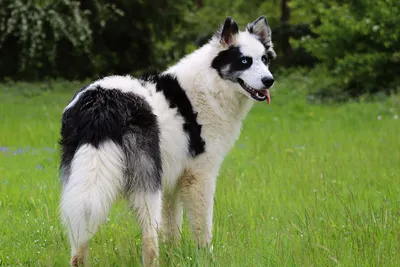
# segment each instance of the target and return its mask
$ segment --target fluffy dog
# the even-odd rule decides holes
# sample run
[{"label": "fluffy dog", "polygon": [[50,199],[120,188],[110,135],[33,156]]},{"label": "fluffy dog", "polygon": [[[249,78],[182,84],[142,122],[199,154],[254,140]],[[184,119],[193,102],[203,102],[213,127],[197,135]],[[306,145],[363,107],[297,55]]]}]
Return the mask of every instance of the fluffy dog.
[{"label": "fluffy dog", "polygon": [[269,70],[269,63],[275,56],[271,39],[271,31],[265,16],[261,17],[246,26],[246,31],[240,31],[235,21],[229,17],[207,44],[182,59],[164,72],[139,78],[128,76],[110,76],[96,81],[78,91],[62,113],[61,142],[62,154],[60,173],[62,183],[61,216],[68,231],[72,249],[71,264],[77,266],[85,263],[88,258],[88,242],[108,215],[111,205],[119,195],[126,197],[135,213],[142,232],[143,262],[145,266],[150,266],[158,254],[158,233],[160,229],[164,239],[177,239],[180,235],[182,220],[182,208],[186,209],[197,244],[202,247],[210,244],[212,237],[213,200],[218,172],[224,158],[240,134],[241,123],[255,101],[271,101],[269,90],[275,80]]}]

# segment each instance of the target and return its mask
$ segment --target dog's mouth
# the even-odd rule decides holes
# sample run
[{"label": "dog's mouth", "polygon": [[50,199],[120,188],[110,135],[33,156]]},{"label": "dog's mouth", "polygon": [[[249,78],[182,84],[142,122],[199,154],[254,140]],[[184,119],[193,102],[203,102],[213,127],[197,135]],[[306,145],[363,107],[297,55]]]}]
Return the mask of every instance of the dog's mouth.
[{"label": "dog's mouth", "polygon": [[238,82],[242,87],[246,91],[249,93],[252,98],[258,101],[263,101],[267,100],[267,103],[270,104],[271,100],[270,94],[268,89],[257,90],[251,87],[245,83],[242,79],[238,78]]}]

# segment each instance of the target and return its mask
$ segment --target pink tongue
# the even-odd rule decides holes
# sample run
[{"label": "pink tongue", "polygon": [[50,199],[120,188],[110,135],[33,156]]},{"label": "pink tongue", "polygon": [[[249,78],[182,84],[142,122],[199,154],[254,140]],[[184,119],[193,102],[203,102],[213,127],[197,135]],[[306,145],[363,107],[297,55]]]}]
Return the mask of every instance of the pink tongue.
[{"label": "pink tongue", "polygon": [[270,94],[268,89],[261,91],[266,97],[267,99],[267,103],[270,104],[271,103],[271,99]]}]

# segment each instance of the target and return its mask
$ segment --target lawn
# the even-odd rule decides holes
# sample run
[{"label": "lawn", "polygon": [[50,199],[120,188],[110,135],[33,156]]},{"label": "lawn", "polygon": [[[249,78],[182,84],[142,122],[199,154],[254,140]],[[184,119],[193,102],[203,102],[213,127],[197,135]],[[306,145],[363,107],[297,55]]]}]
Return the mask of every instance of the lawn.
[{"label": "lawn", "polygon": [[[219,174],[215,203],[213,254],[195,247],[186,221],[182,240],[178,246],[162,246],[160,262],[165,266],[400,266],[400,97],[391,97],[372,102],[354,102],[342,104],[308,104],[305,92],[307,81],[300,76],[278,79],[276,89],[272,93],[272,105],[256,104],[245,121],[241,136],[226,159]],[[0,266],[67,266],[69,258],[69,243],[59,220],[58,209],[60,186],[58,178],[59,149],[58,144],[61,112],[73,94],[83,83],[58,82],[32,84],[14,83],[0,85]],[[90,258],[93,266],[138,266],[141,262],[141,235],[132,213],[122,199],[113,208],[108,220],[90,243]]]}]

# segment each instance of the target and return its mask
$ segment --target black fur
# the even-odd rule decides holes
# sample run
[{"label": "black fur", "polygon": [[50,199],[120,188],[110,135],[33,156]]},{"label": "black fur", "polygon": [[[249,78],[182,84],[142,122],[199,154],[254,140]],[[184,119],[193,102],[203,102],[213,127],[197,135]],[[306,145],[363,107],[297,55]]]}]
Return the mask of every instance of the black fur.
[{"label": "black fur", "polygon": [[[213,60],[211,66],[212,68],[216,69],[221,78],[230,79],[236,81],[234,74],[238,72],[243,71],[249,68],[252,64],[252,58],[243,56],[238,46],[232,46],[225,50],[221,51]],[[246,64],[243,64],[242,61],[244,59],[248,60]]]},{"label": "black fur", "polygon": [[234,36],[239,33],[239,28],[236,22],[231,17],[227,17],[222,28],[220,33],[221,35],[221,42],[225,44],[226,45],[230,45],[232,44],[234,40]]},{"label": "black fur", "polygon": [[144,80],[155,83],[157,92],[162,92],[165,96],[169,103],[169,108],[177,108],[178,111],[183,118],[185,122],[183,126],[184,131],[188,134],[189,138],[189,153],[194,157],[204,152],[205,150],[205,142],[201,136],[201,131],[202,125],[198,124],[197,119],[197,113],[193,109],[192,105],[185,92],[180,85],[176,77],[169,74],[157,75],[159,74],[150,74],[140,78]]},{"label": "black fur", "polygon": [[73,96],[70,102],[71,102],[76,98],[78,94],[88,88],[88,86],[85,86],[83,87],[76,92]]},{"label": "black fur", "polygon": [[[159,130],[156,116],[152,113],[152,109],[144,99],[132,93],[125,93],[115,89],[105,89],[98,87],[83,92],[75,104],[64,112],[62,119],[61,139],[60,143],[62,147],[61,164],[61,169],[64,179],[68,179],[70,170],[70,165],[75,153],[79,147],[85,144],[90,144],[97,148],[102,142],[111,140],[118,145],[120,145],[125,153],[127,166],[125,171],[126,179],[126,190],[155,190],[161,188],[161,174],[162,170],[159,139]],[[139,166],[139,163],[146,161],[147,166]]]}]

